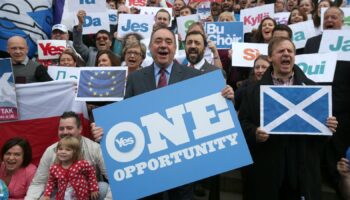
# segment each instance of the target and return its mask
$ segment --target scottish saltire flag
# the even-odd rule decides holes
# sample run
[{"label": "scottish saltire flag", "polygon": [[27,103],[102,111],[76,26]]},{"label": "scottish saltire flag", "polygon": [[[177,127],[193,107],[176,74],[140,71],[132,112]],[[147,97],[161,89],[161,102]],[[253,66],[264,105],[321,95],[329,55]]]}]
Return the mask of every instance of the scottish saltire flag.
[{"label": "scottish saltire flag", "polygon": [[325,124],[328,117],[330,117],[332,112],[331,90],[331,86],[261,86],[260,95],[260,124],[261,128],[270,134],[287,134],[310,135],[331,135],[331,132]]},{"label": "scottish saltire flag", "polygon": [[27,1],[19,0],[0,0],[0,50],[7,51],[7,39],[15,35],[21,36],[25,38],[28,44],[29,48],[29,57],[33,57],[35,55],[37,48],[36,41],[39,40],[47,39],[50,37],[52,24],[52,0],[25,0]]},{"label": "scottish saltire flag", "polygon": [[123,99],[125,92],[126,81],[127,71],[127,67],[86,67],[80,70],[80,75],[78,83],[78,87],[77,100],[84,101],[119,101]]}]

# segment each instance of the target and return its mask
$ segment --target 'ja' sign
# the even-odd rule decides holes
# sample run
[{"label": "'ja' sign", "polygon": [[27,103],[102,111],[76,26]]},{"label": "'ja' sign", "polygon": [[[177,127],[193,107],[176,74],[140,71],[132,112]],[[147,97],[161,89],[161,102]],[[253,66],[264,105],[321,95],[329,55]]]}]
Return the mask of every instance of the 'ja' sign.
[{"label": "'ja' sign", "polygon": [[350,30],[325,30],[323,33],[321,42],[320,44],[319,53],[332,52],[337,52],[338,54],[338,60],[346,61],[350,61]]}]

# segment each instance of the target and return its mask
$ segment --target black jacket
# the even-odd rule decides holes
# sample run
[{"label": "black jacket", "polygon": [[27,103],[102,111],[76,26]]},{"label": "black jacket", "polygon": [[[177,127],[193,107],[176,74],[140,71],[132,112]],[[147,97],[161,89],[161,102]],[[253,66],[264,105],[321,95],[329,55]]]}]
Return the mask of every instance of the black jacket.
[{"label": "black jacket", "polygon": [[[303,195],[307,200],[312,199],[316,200],[321,199],[320,194],[321,187],[320,168],[320,153],[323,142],[327,137],[322,136],[292,135],[270,135],[267,142],[257,143],[255,139],[255,132],[260,123],[260,85],[274,85],[271,77],[272,67],[270,66],[260,81],[248,88],[243,99],[239,112],[239,119],[251,153],[253,158],[254,164],[246,168],[245,179],[245,197],[248,199],[266,199],[270,200],[285,199],[300,199]],[[306,77],[301,69],[295,65],[294,68],[294,85],[314,85],[315,83]],[[281,192],[282,185],[286,186],[290,189],[302,195],[294,198],[285,192]]]}]

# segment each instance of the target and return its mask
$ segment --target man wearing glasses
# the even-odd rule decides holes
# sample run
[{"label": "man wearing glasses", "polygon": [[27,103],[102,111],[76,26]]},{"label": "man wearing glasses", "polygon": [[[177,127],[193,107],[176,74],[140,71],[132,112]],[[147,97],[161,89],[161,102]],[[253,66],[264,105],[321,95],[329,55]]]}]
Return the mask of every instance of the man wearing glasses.
[{"label": "man wearing glasses", "polygon": [[74,47],[76,50],[82,57],[85,61],[86,62],[86,66],[94,66],[95,64],[96,56],[98,51],[101,50],[108,50],[112,47],[112,42],[110,34],[107,30],[99,30],[96,34],[95,41],[96,47],[88,47],[83,43],[82,36],[84,17],[86,16],[86,12],[83,10],[79,10],[77,14],[78,20],[79,21],[78,25],[73,28],[73,43]]}]

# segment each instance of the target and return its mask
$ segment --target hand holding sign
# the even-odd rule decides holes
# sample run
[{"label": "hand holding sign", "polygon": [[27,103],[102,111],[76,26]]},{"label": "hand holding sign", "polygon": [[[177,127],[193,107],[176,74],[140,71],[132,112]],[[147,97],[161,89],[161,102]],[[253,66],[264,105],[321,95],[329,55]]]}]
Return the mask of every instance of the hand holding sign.
[{"label": "hand holding sign", "polygon": [[78,22],[78,26],[82,27],[84,23],[84,17],[86,16],[86,12],[83,10],[79,10],[77,14]]},{"label": "hand holding sign", "polygon": [[269,136],[266,131],[262,130],[259,126],[256,131],[256,141],[259,142],[266,142],[268,140]]},{"label": "hand holding sign", "polygon": [[349,160],[350,159],[348,155],[349,150],[350,148],[348,148],[347,153],[347,158],[341,158],[341,160],[337,162],[337,169],[339,173],[342,177],[350,177]]}]

